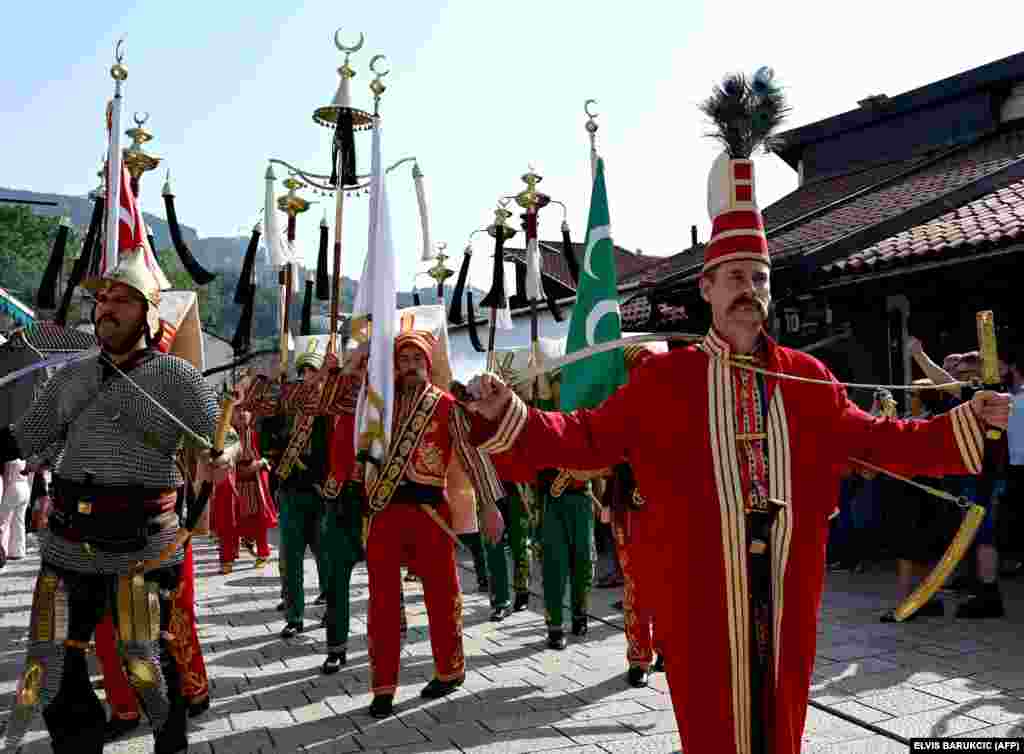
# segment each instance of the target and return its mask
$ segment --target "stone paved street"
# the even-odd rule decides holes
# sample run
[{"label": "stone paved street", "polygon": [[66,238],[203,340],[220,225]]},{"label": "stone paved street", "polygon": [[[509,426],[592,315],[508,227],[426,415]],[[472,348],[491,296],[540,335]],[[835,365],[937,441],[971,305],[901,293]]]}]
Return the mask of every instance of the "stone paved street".
[{"label": "stone paved street", "polygon": [[[190,751],[200,754],[239,752],[385,752],[389,754],[517,754],[540,751],[574,754],[660,753],[680,750],[664,675],[655,675],[650,689],[626,687],[622,615],[610,607],[622,590],[595,590],[590,634],[561,653],[546,650],[541,600],[500,624],[489,623],[487,596],[475,594],[475,577],[464,569],[466,654],[469,672],[465,686],[447,699],[426,703],[417,694],[432,672],[425,611],[419,585],[406,585],[410,630],[405,646],[396,718],[377,722],[367,715],[366,574],[362,566],[355,572],[352,598],[354,618],[346,668],[329,678],[319,674],[325,631],[316,627],[323,608],[307,609],[307,632],[286,643],[276,636],[283,622],[274,608],[279,599],[276,560],[256,571],[246,555],[229,577],[219,575],[215,547],[202,538],[196,548],[199,627],[212,684],[213,708],[193,722]],[[1010,620],[963,623],[949,617],[923,619],[904,625],[881,625],[876,618],[895,599],[894,574],[830,575],[819,631],[818,653],[803,751],[816,754],[907,752],[907,746],[864,725],[904,738],[919,736],[1024,737],[1024,583],[1005,584]],[[0,727],[6,724],[24,649],[37,556],[9,564],[0,574]],[[106,748],[117,754],[152,751],[152,740],[145,722],[135,735]],[[22,749],[26,754],[51,751],[39,726]],[[305,561],[308,602],[316,596],[316,576],[311,559]]]}]

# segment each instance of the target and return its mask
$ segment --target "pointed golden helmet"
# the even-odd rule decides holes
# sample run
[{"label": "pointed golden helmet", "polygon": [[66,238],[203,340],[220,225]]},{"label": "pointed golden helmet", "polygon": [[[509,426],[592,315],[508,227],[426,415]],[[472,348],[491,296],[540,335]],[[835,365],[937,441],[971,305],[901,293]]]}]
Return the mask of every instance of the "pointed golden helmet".
[{"label": "pointed golden helmet", "polygon": [[159,308],[161,297],[159,281],[147,265],[142,247],[138,247],[134,252],[122,253],[116,266],[99,278],[87,279],[81,286],[96,293],[106,290],[116,284],[120,284],[130,287],[142,295],[149,304],[147,311],[147,323],[151,336],[155,336],[159,329]]}]

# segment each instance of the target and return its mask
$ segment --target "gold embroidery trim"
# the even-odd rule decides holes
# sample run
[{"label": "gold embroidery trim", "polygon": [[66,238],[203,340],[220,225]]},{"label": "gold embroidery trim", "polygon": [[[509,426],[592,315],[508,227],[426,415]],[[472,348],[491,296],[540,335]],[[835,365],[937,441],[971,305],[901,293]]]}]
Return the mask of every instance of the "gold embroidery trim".
[{"label": "gold embroidery trim", "polygon": [[409,418],[401,428],[396,438],[392,440],[391,452],[368,494],[369,506],[375,513],[383,510],[391,500],[414,455],[415,450],[427,430],[430,421],[439,404],[442,392],[431,384],[419,398]]}]

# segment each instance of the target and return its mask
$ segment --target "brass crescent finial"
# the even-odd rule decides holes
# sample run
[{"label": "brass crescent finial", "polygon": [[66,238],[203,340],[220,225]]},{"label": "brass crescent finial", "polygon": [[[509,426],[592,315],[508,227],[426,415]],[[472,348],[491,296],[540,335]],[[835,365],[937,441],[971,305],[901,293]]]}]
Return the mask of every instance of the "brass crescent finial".
[{"label": "brass crescent finial", "polygon": [[378,78],[382,78],[390,73],[390,68],[383,71],[378,71],[375,66],[379,60],[387,60],[386,56],[382,54],[377,54],[372,57],[369,63],[369,68]]},{"label": "brass crescent finial", "polygon": [[133,115],[133,119],[137,127],[141,128],[148,120],[150,116],[149,111],[145,111],[140,116],[140,113],[136,111]]},{"label": "brass crescent finial", "polygon": [[334,39],[336,47],[343,53],[350,54],[359,51],[363,45],[365,40],[365,36],[361,31],[358,43],[352,46],[346,46],[342,44],[340,36],[341,32],[341,27],[335,31]]},{"label": "brass crescent finial", "polygon": [[598,113],[591,112],[590,108],[591,104],[597,104],[598,101],[595,99],[588,99],[585,101],[584,108],[585,114],[591,119],[596,117],[600,114]]},{"label": "brass crescent finial", "polygon": [[118,82],[122,82],[126,80],[128,76],[127,68],[123,65],[124,53],[124,38],[122,38],[115,44],[115,62],[110,69],[110,73],[113,79]]}]

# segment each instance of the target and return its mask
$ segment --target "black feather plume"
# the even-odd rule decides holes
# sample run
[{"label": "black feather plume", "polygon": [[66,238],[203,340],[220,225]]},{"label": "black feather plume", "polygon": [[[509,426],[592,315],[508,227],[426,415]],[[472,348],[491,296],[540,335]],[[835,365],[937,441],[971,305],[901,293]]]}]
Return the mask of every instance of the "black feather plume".
[{"label": "black feather plume", "polygon": [[722,143],[730,157],[734,159],[748,159],[757,147],[762,145],[767,149],[778,148],[778,141],[773,134],[784,120],[789,111],[782,89],[775,83],[771,69],[766,67],[758,70],[752,79],[740,73],[729,74],[712,90],[712,95],[700,105],[700,110],[713,122],[714,130],[706,134]]}]

